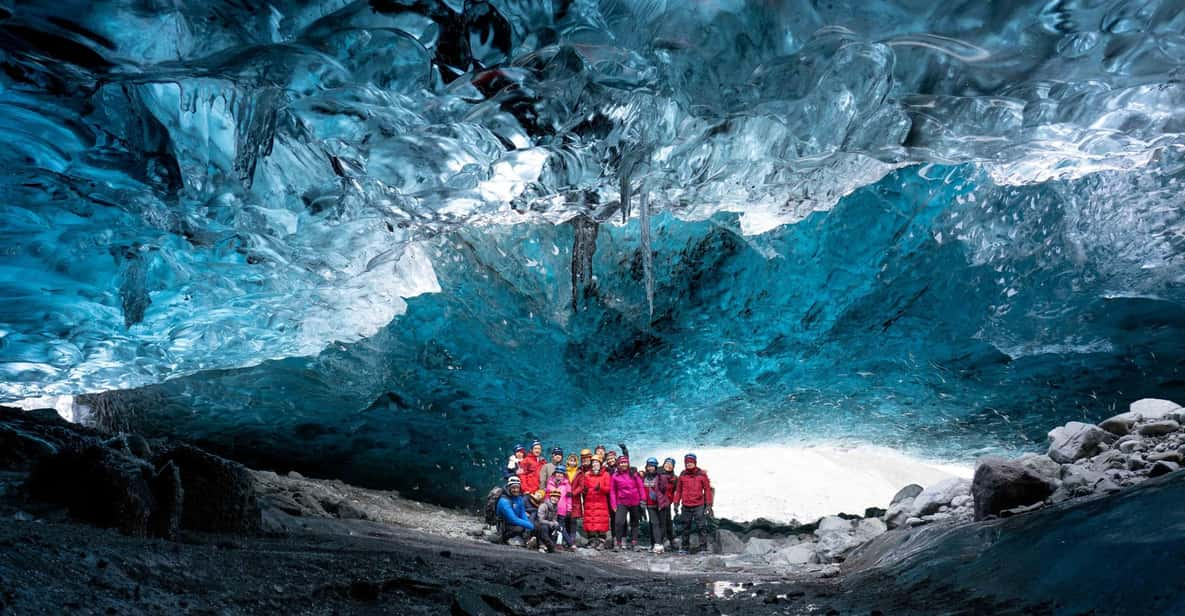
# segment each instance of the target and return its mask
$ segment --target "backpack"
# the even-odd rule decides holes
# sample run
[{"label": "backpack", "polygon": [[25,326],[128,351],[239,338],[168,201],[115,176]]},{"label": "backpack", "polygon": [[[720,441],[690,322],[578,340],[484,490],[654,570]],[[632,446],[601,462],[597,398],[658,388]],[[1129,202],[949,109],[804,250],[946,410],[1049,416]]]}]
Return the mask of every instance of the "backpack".
[{"label": "backpack", "polygon": [[497,504],[503,493],[503,487],[495,487],[488,493],[484,509],[484,517],[487,525],[495,525],[497,521]]}]

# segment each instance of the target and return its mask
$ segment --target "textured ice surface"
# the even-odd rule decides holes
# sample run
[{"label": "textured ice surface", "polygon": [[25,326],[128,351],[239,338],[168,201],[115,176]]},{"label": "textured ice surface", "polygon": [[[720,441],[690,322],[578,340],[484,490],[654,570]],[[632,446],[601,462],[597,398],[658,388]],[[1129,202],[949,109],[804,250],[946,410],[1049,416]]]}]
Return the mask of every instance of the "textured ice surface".
[{"label": "textured ice surface", "polygon": [[[462,466],[476,480],[527,429],[574,445],[576,436],[636,433],[658,443],[672,432],[697,443],[736,444],[803,437],[849,437],[966,456],[991,449],[1035,447],[1053,419],[1098,417],[1141,395],[1180,398],[1185,385],[1185,212],[1179,196],[1183,173],[1185,17],[1174,2],[695,2],[566,0],[177,3],[53,1],[0,4],[0,353],[0,400],[90,392],[171,382],[147,390],[156,425],[289,463],[321,456],[353,474],[412,486],[439,467]],[[420,472],[403,477],[388,461],[401,451]]]}]

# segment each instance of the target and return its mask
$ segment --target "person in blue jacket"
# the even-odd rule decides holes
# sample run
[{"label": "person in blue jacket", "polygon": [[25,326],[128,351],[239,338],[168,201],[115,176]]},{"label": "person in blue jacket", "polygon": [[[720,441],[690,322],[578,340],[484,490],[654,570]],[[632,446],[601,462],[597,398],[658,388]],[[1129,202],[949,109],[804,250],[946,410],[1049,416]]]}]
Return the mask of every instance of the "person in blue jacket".
[{"label": "person in blue jacket", "polygon": [[507,479],[506,487],[498,501],[496,509],[499,534],[503,543],[508,543],[511,539],[518,538],[525,543],[533,533],[535,528],[526,513],[521,488],[521,480],[516,476],[512,476]]}]

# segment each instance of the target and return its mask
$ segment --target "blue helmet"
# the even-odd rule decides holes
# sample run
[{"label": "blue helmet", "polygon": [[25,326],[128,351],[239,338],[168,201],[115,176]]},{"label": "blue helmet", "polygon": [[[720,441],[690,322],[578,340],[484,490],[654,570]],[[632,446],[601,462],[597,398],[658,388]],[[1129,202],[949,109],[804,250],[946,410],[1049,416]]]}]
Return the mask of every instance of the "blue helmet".
[{"label": "blue helmet", "polygon": [[542,446],[542,442],[538,440],[534,440],[531,444],[531,446],[532,450],[535,446]]},{"label": "blue helmet", "polygon": [[687,453],[684,457],[685,462],[689,460],[694,461],[692,462],[697,462],[697,456],[693,453]]},{"label": "blue helmet", "polygon": [[658,462],[657,458],[653,457],[651,457],[646,460],[646,466],[650,466],[652,465],[656,467],[658,466]]},{"label": "blue helmet", "polygon": [[516,453],[519,451],[526,451],[525,447],[524,446],[520,444],[516,444],[513,451]]},{"label": "blue helmet", "polygon": [[664,465],[668,463],[670,463],[672,466],[676,464],[676,460],[672,457],[668,457],[664,459],[663,463]]},{"label": "blue helmet", "polygon": [[563,449],[557,446],[552,448],[550,453],[553,455],[563,455]]}]

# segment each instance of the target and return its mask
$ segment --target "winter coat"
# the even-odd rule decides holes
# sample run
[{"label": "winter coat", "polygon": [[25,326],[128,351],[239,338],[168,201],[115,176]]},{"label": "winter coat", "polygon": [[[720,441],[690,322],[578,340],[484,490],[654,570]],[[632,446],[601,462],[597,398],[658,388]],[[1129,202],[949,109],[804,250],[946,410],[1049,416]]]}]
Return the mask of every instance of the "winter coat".
[{"label": "winter coat", "polygon": [[529,531],[534,530],[534,526],[526,512],[524,505],[524,496],[513,497],[509,494],[505,494],[499,497],[496,509],[499,520],[508,525],[522,527]]},{"label": "winter coat", "polygon": [[659,494],[658,507],[662,508],[670,506],[674,501],[675,486],[677,479],[674,474],[661,471],[658,474],[658,486]]},{"label": "winter coat", "polygon": [[545,486],[557,466],[554,463],[548,462],[543,464],[538,472],[538,476],[540,481],[540,486]]},{"label": "winter coat", "polygon": [[641,505],[644,495],[644,488],[642,476],[636,472],[626,471],[620,471],[612,476],[612,485],[610,507],[615,511],[619,506],[632,507]]},{"label": "winter coat", "polygon": [[585,531],[591,533],[602,533],[610,531],[610,508],[611,478],[609,474],[603,471],[599,473],[588,473],[583,476],[584,504],[583,518]]},{"label": "winter coat", "polygon": [[532,454],[527,454],[519,463],[518,475],[520,479],[523,493],[526,494],[533,493],[540,488],[539,472],[540,466],[539,460]]},{"label": "winter coat", "polygon": [[550,529],[554,529],[558,526],[556,506],[553,506],[548,500],[540,504],[533,519],[537,525],[546,527]]},{"label": "winter coat", "polygon": [[674,487],[674,475],[659,471],[653,474],[643,474],[644,496],[644,503],[647,507],[661,509],[669,506],[672,500]]},{"label": "winter coat", "polygon": [[560,499],[558,505],[557,515],[562,517],[569,516],[573,508],[573,503],[574,497],[571,491],[571,486],[565,477],[553,477],[548,480],[546,487],[546,492],[549,496],[552,491],[560,491]]},{"label": "winter coat", "polygon": [[675,495],[673,500],[674,504],[681,504],[686,507],[694,507],[702,505],[712,506],[712,490],[708,476],[704,469],[697,468],[684,471],[680,474],[676,483]]},{"label": "winter coat", "polygon": [[568,515],[573,518],[582,518],[584,514],[585,483],[584,479],[591,471],[582,468],[571,481],[570,485],[572,493],[572,508]]}]

